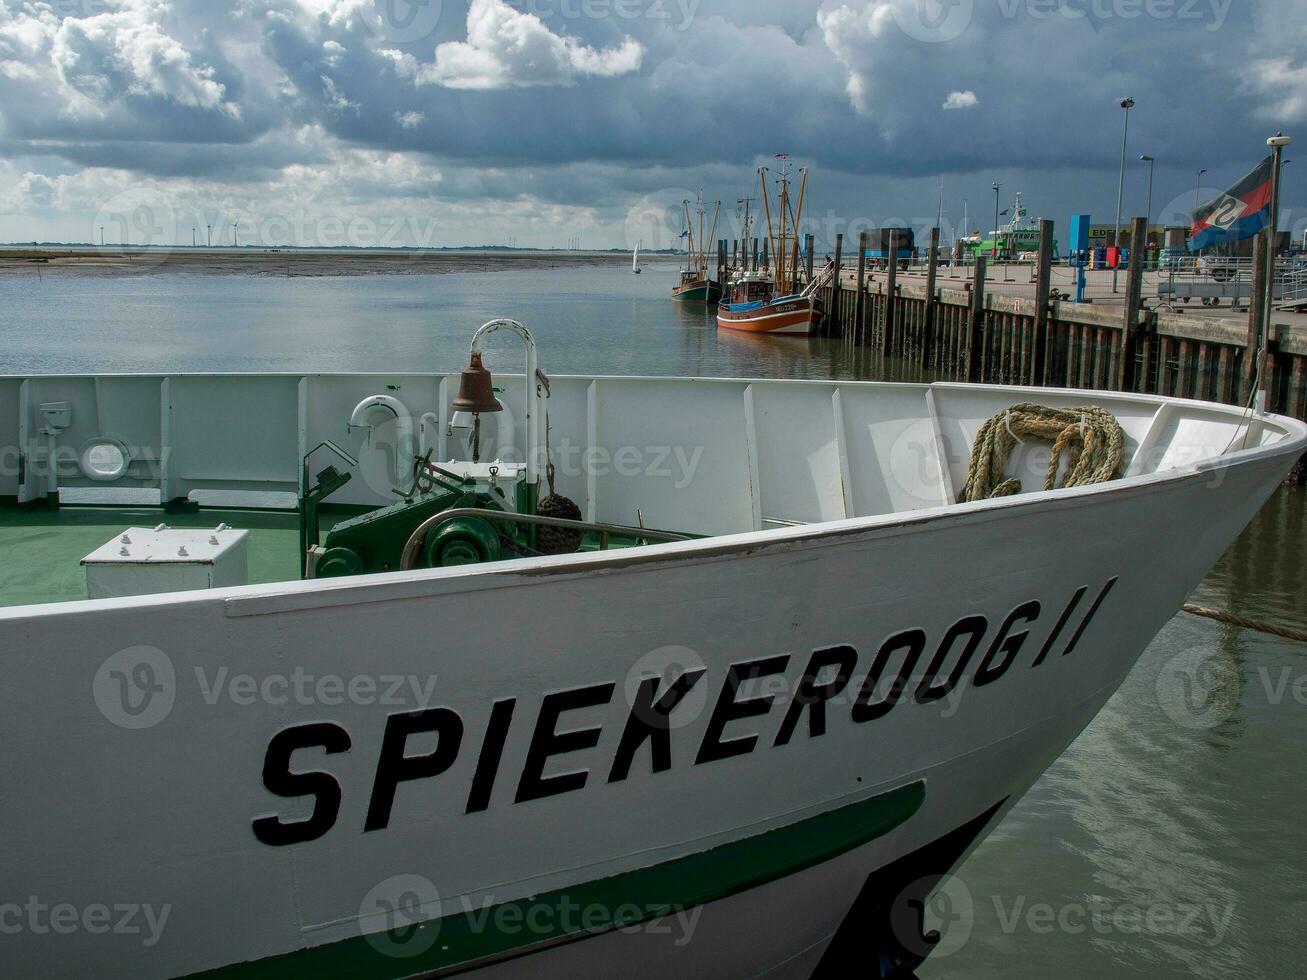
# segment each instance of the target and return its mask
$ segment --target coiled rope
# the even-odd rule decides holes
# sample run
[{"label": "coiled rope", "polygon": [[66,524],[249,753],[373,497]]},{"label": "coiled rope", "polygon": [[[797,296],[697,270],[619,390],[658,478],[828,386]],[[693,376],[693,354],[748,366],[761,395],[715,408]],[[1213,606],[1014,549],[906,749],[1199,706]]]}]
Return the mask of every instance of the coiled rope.
[{"label": "coiled rope", "polygon": [[1122,475],[1125,463],[1125,433],[1113,415],[1104,409],[1091,406],[1067,409],[1059,409],[1022,402],[995,416],[982,427],[974,443],[968,479],[960,500],[967,502],[1010,496],[1022,492],[1020,479],[1005,477],[1005,470],[1014,447],[1030,439],[1051,443],[1052,449],[1043,489],[1055,490],[1064,455],[1070,454],[1063,488],[1080,487],[1111,481]]},{"label": "coiled rope", "polygon": [[[1093,407],[1057,409],[1022,402],[995,416],[982,427],[974,444],[967,482],[961,498],[963,502],[997,498],[1021,493],[1021,480],[1003,477],[1012,452],[1017,445],[1031,439],[1052,443],[1053,447],[1043,489],[1054,490],[1064,454],[1071,453],[1064,487],[1086,486],[1111,481],[1121,476],[1125,462],[1125,434],[1115,417],[1104,409]],[[1240,628],[1307,644],[1307,631],[1240,617],[1228,612],[1189,603],[1181,607],[1185,613]]]}]

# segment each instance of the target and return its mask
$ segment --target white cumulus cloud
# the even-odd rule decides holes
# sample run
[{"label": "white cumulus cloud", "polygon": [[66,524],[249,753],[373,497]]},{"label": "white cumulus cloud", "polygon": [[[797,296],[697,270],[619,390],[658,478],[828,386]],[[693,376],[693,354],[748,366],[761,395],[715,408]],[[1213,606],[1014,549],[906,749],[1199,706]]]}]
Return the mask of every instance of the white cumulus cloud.
[{"label": "white cumulus cloud", "polygon": [[943,110],[962,110],[974,108],[980,103],[974,91],[967,90],[965,91],[955,91],[950,94],[943,105]]},{"label": "white cumulus cloud", "polygon": [[159,28],[157,4],[139,1],[115,11],[81,19],[65,18],[53,38],[51,57],[65,83],[90,97],[106,99],[132,95],[145,95],[163,98],[184,106],[236,113],[236,106],[225,102],[225,87],[214,79],[212,67],[195,64],[186,47]]},{"label": "white cumulus cloud", "polygon": [[1289,57],[1257,60],[1249,64],[1245,71],[1244,85],[1258,95],[1263,102],[1258,107],[1257,113],[1260,117],[1274,120],[1278,119],[1299,122],[1307,117],[1307,65],[1295,65]]},{"label": "white cumulus cloud", "polygon": [[86,9],[98,11],[87,16],[57,16],[48,4],[28,3],[9,9],[9,4],[0,1],[0,74],[9,80],[44,82],[61,93],[70,107],[88,114],[103,114],[109,105],[134,99],[160,100],[191,109],[222,113],[234,119],[240,118],[240,107],[226,99],[226,86],[215,79],[215,68],[196,60],[186,46],[164,30],[160,18],[170,8],[160,0],[118,0],[113,4],[91,5]]},{"label": "white cumulus cloud", "polygon": [[574,38],[553,33],[537,15],[519,12],[502,0],[472,0],[467,17],[468,41],[441,43],[436,49],[434,63],[416,69],[416,82],[458,89],[490,90],[517,87],[569,85],[582,76],[612,77],[638,71],[645,51],[637,41],[628,38],[616,47],[604,49],[587,46]]}]

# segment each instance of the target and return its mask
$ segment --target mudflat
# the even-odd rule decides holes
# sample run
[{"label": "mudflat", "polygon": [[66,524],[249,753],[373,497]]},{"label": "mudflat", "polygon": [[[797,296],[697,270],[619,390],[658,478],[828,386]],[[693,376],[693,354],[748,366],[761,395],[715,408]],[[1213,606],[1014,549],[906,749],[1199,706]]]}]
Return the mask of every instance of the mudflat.
[{"label": "mudflat", "polygon": [[374,250],[328,250],[247,248],[219,249],[46,248],[0,248],[0,275],[65,274],[99,275],[148,274],[160,272],[178,272],[202,275],[241,275],[279,277],[318,277],[384,275],[418,275],[546,269],[630,264],[630,255],[622,252],[562,252]]}]

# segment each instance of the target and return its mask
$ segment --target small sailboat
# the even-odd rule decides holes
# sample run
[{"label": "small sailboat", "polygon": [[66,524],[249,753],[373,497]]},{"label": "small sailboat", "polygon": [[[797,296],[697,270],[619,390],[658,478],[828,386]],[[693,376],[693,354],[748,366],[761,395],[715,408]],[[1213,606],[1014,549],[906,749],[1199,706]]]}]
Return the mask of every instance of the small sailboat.
[{"label": "small sailboat", "polygon": [[833,278],[835,271],[831,266],[808,282],[801,282],[801,259],[798,230],[802,219],[808,169],[802,168],[797,208],[792,207],[790,192],[791,180],[789,154],[779,154],[782,163],[777,196],[778,225],[774,226],[771,197],[767,182],[767,168],[758,168],[766,217],[771,261],[775,267],[742,271],[735,276],[718,309],[718,327],[749,332],[800,335],[809,335],[815,332],[824,315],[818,291]]},{"label": "small sailboat", "polygon": [[639,263],[639,258],[641,243],[638,243],[634,251],[632,272],[637,275],[643,273]]},{"label": "small sailboat", "polygon": [[687,240],[686,267],[682,270],[678,284],[672,290],[672,299],[679,302],[710,303],[719,301],[722,294],[721,284],[712,280],[709,274],[709,260],[706,243],[715,239],[721,205],[720,201],[716,202],[710,231],[706,219],[707,209],[701,189],[697,202],[698,231],[697,236],[690,211],[690,201],[684,201],[685,215],[685,229],[682,234]]}]

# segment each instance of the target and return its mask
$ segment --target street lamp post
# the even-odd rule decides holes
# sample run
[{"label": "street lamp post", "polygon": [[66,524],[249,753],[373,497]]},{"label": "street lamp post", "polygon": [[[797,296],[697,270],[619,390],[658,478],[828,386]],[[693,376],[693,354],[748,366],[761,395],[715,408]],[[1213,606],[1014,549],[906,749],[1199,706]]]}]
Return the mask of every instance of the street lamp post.
[{"label": "street lamp post", "polygon": [[1126,156],[1128,144],[1129,114],[1136,104],[1134,98],[1127,98],[1121,101],[1120,105],[1124,112],[1124,125],[1120,172],[1119,190],[1114,239],[1114,245],[1118,250],[1118,259],[1113,268],[1113,293],[1118,293],[1120,235],[1123,206]]},{"label": "street lamp post", "polygon": [[993,246],[993,256],[996,261],[999,256],[999,236],[998,225],[999,219],[1001,183],[995,182],[992,189],[995,193],[994,243]]},{"label": "street lamp post", "polygon": [[1201,178],[1209,172],[1205,169],[1202,169],[1197,172],[1195,194],[1195,217],[1198,210],[1201,206],[1200,196],[1201,192]]},{"label": "street lamp post", "polygon": [[1155,165],[1156,161],[1154,157],[1149,155],[1141,155],[1141,161],[1149,164],[1149,174],[1147,204],[1147,220],[1149,227],[1151,227],[1152,207],[1153,197]]},{"label": "street lamp post", "polygon": [[[1140,157],[1141,161],[1148,163],[1149,167],[1149,171],[1145,233],[1145,239],[1147,240],[1151,234],[1151,224],[1155,165],[1156,159],[1150,155],[1145,154]],[[1138,243],[1132,243],[1133,247],[1138,247]]]}]

